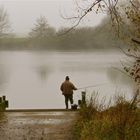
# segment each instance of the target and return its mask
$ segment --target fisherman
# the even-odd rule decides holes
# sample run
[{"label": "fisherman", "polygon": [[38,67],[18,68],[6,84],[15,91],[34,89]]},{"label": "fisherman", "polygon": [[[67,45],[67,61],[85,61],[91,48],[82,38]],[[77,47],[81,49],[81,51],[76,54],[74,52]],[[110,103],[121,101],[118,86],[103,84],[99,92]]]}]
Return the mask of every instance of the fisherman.
[{"label": "fisherman", "polygon": [[68,109],[68,101],[70,101],[71,105],[72,108],[73,102],[73,90],[77,90],[77,89],[72,82],[68,81],[70,80],[69,76],[66,76],[65,81],[61,84],[60,91],[61,89],[63,96],[64,94],[65,100],[66,109]]}]

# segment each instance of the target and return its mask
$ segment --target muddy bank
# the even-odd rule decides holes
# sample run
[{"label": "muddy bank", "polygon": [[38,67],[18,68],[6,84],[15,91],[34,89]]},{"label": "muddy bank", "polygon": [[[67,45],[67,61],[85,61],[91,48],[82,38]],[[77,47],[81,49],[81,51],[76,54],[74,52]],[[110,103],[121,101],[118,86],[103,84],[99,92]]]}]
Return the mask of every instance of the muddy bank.
[{"label": "muddy bank", "polygon": [[71,140],[73,139],[71,133],[71,128],[75,119],[77,112],[73,111],[61,112],[63,111],[54,111],[52,112],[6,112],[0,115],[0,140]]}]

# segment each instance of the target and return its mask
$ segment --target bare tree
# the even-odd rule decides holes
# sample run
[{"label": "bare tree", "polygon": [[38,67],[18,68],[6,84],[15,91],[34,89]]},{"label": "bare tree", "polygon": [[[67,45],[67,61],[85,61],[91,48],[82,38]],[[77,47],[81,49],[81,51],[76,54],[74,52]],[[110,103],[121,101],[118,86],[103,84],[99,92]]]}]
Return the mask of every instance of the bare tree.
[{"label": "bare tree", "polygon": [[7,34],[8,36],[8,34],[10,27],[9,17],[6,11],[3,7],[0,7],[0,38],[5,37]]},{"label": "bare tree", "polygon": [[29,37],[33,39],[45,39],[50,36],[52,36],[56,33],[55,32],[54,28],[50,27],[50,25],[49,25],[47,20],[46,17],[42,16],[40,16],[36,21],[36,22],[33,28],[29,34]]}]

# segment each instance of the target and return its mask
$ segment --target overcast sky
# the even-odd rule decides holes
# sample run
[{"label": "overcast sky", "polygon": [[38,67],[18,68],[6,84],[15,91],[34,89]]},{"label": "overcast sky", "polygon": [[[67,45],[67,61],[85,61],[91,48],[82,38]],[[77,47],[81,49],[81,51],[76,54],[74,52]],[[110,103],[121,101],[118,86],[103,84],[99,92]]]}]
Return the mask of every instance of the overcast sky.
[{"label": "overcast sky", "polygon": [[[9,15],[10,20],[13,31],[13,32],[23,34],[28,33],[32,27],[33,27],[36,20],[39,16],[44,16],[47,18],[50,25],[58,29],[59,28],[63,26],[69,26],[71,25],[69,21],[65,20],[61,17],[61,13],[65,16],[72,16],[76,7],[76,5],[74,2],[74,0],[0,0],[0,6],[3,6]],[[95,26],[99,24],[103,18],[105,16],[102,14],[97,15],[92,13],[80,24],[83,26]]]}]

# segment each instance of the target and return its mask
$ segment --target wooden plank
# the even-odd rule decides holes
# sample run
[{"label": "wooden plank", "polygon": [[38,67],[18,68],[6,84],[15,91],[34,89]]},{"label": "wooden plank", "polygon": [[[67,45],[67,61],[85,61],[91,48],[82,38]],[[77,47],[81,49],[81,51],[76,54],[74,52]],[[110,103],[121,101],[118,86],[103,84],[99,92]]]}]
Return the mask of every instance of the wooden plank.
[{"label": "wooden plank", "polygon": [[62,111],[60,112],[74,111],[78,111],[79,109],[74,110],[72,109],[8,109],[4,111],[7,112],[59,112]]}]

